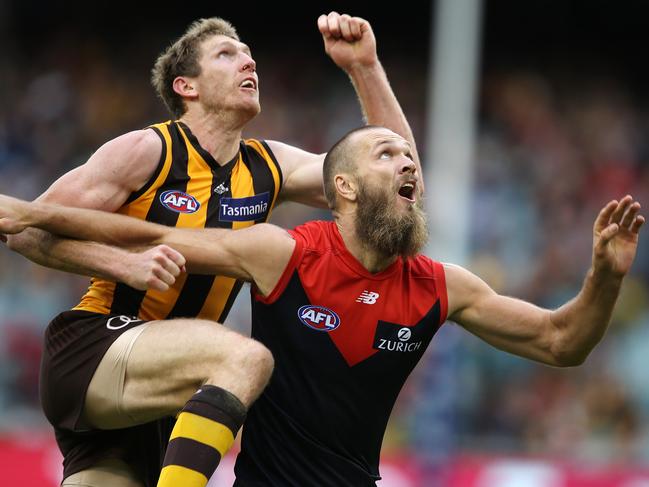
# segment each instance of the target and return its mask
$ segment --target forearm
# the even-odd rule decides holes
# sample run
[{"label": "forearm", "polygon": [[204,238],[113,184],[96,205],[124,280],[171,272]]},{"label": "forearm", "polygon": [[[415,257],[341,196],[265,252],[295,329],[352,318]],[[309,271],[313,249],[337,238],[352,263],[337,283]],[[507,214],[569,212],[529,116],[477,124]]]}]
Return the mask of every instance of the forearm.
[{"label": "forearm", "polygon": [[418,169],[421,175],[421,168],[414,138],[410,125],[391,87],[386,73],[378,60],[376,63],[370,66],[357,66],[350,69],[348,73],[358,96],[366,123],[386,127],[405,138],[411,143],[413,155]]},{"label": "forearm", "polygon": [[69,207],[33,202],[30,206],[30,210],[25,217],[25,224],[30,227],[36,227],[51,233],[76,239],[93,241],[118,246],[141,246],[150,245],[160,239],[168,232],[170,228],[118,214],[110,213],[87,209]]},{"label": "forearm", "polygon": [[587,356],[602,338],[607,330],[622,283],[622,278],[609,276],[597,275],[591,269],[586,276],[582,289],[575,298],[551,313],[550,317],[552,324],[557,331],[556,349],[555,353],[570,364],[581,364]]},{"label": "forearm", "polygon": [[19,234],[8,236],[8,247],[34,262],[47,267],[62,271],[81,275],[99,277],[115,281],[122,280],[126,274],[126,266],[130,256],[130,252],[94,242],[65,239],[56,237],[45,231],[33,228],[29,228]]},{"label": "forearm", "polygon": [[232,272],[227,267],[233,263],[224,250],[222,239],[234,231],[229,229],[205,228],[196,229],[188,228],[174,228],[153,243],[157,245],[166,245],[178,251],[185,257],[187,270],[192,273],[203,274],[223,274],[231,276]]}]

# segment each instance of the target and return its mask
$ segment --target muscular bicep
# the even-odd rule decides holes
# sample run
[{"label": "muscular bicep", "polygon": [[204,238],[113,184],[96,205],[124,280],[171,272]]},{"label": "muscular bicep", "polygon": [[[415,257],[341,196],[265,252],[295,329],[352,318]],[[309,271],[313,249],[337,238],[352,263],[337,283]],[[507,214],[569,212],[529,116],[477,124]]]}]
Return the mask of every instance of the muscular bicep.
[{"label": "muscular bicep", "polygon": [[[155,171],[162,152],[162,142],[152,130],[140,130],[123,135],[104,144],[86,163],[62,176],[44,193],[38,199],[39,201],[73,207],[110,211],[115,211],[124,204],[130,194],[145,184]],[[120,276],[114,273],[110,262],[120,251],[99,244],[95,245],[62,238],[36,228],[28,228],[22,233],[10,236],[8,242],[10,248],[37,263],[60,270],[86,275],[95,275],[117,280]]]},{"label": "muscular bicep", "polygon": [[281,168],[283,176],[283,184],[280,196],[280,201],[293,201],[321,208],[327,208],[322,179],[322,166],[326,154],[314,154],[277,141],[266,141],[273,152]]},{"label": "muscular bicep", "polygon": [[165,244],[179,251],[187,261],[188,272],[207,274],[224,275],[255,283],[263,295],[270,293],[279,280],[291,257],[295,246],[295,241],[284,229],[270,224],[259,224],[244,229],[236,230],[212,229],[189,229],[169,228],[165,236],[155,243]]},{"label": "muscular bicep", "polygon": [[449,304],[449,318],[488,343],[495,347],[513,354],[551,365],[557,365],[552,346],[556,332],[550,320],[550,311],[538,307],[530,303],[511,297],[499,295],[478,277],[461,267],[445,264]]},{"label": "muscular bicep", "polygon": [[67,173],[53,183],[47,191],[40,196],[38,200],[50,203],[109,211],[115,211],[124,204],[131,193],[141,188],[149,179],[154,172],[160,159],[162,148],[162,142],[152,130],[140,130],[125,134],[104,144],[82,165]]}]

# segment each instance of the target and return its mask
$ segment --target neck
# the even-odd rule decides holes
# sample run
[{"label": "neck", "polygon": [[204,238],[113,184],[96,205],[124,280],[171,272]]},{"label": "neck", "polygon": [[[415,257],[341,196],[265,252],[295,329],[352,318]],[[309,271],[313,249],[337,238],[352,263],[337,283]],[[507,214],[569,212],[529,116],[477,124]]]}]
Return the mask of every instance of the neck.
[{"label": "neck", "polygon": [[242,136],[243,124],[234,120],[226,114],[200,112],[200,113],[189,111],[184,114],[180,120],[188,126],[202,147],[210,153],[219,164],[225,164],[235,156],[239,150],[239,144]]},{"label": "neck", "polygon": [[381,272],[395,262],[398,256],[394,255],[386,255],[369,246],[358,238],[355,227],[355,215],[350,212],[334,212],[335,219],[337,227],[347,249],[361,264],[363,267],[373,274]]}]

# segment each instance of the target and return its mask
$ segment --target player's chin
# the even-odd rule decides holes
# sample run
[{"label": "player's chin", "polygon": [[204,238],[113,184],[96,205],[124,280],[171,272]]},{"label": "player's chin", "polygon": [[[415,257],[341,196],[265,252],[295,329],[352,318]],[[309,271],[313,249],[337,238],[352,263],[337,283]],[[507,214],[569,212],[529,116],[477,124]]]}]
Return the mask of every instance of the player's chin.
[{"label": "player's chin", "polygon": [[239,110],[242,112],[248,114],[252,118],[259,114],[261,110],[261,106],[257,97],[242,101],[239,105]]}]

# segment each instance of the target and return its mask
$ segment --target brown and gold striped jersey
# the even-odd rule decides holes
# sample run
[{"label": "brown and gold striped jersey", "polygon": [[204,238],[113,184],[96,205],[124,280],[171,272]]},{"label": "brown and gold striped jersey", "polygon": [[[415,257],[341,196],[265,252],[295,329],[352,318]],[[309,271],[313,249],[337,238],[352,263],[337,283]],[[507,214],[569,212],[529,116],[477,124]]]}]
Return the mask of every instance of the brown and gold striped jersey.
[{"label": "brown and gold striped jersey", "polygon": [[[282,183],[281,169],[265,141],[251,139],[241,140],[239,153],[228,163],[221,165],[202,147],[186,125],[177,120],[150,126],[163,141],[162,155],[156,171],[146,185],[131,195],[118,212],[123,214],[166,225],[193,228],[215,227],[238,229],[267,221],[276,202]],[[124,284],[93,277],[90,287],[75,309],[107,314],[112,313],[134,316],[147,320],[181,317],[198,317],[222,322],[227,315],[242,283],[230,277],[182,274],[168,291],[139,291]]]}]

